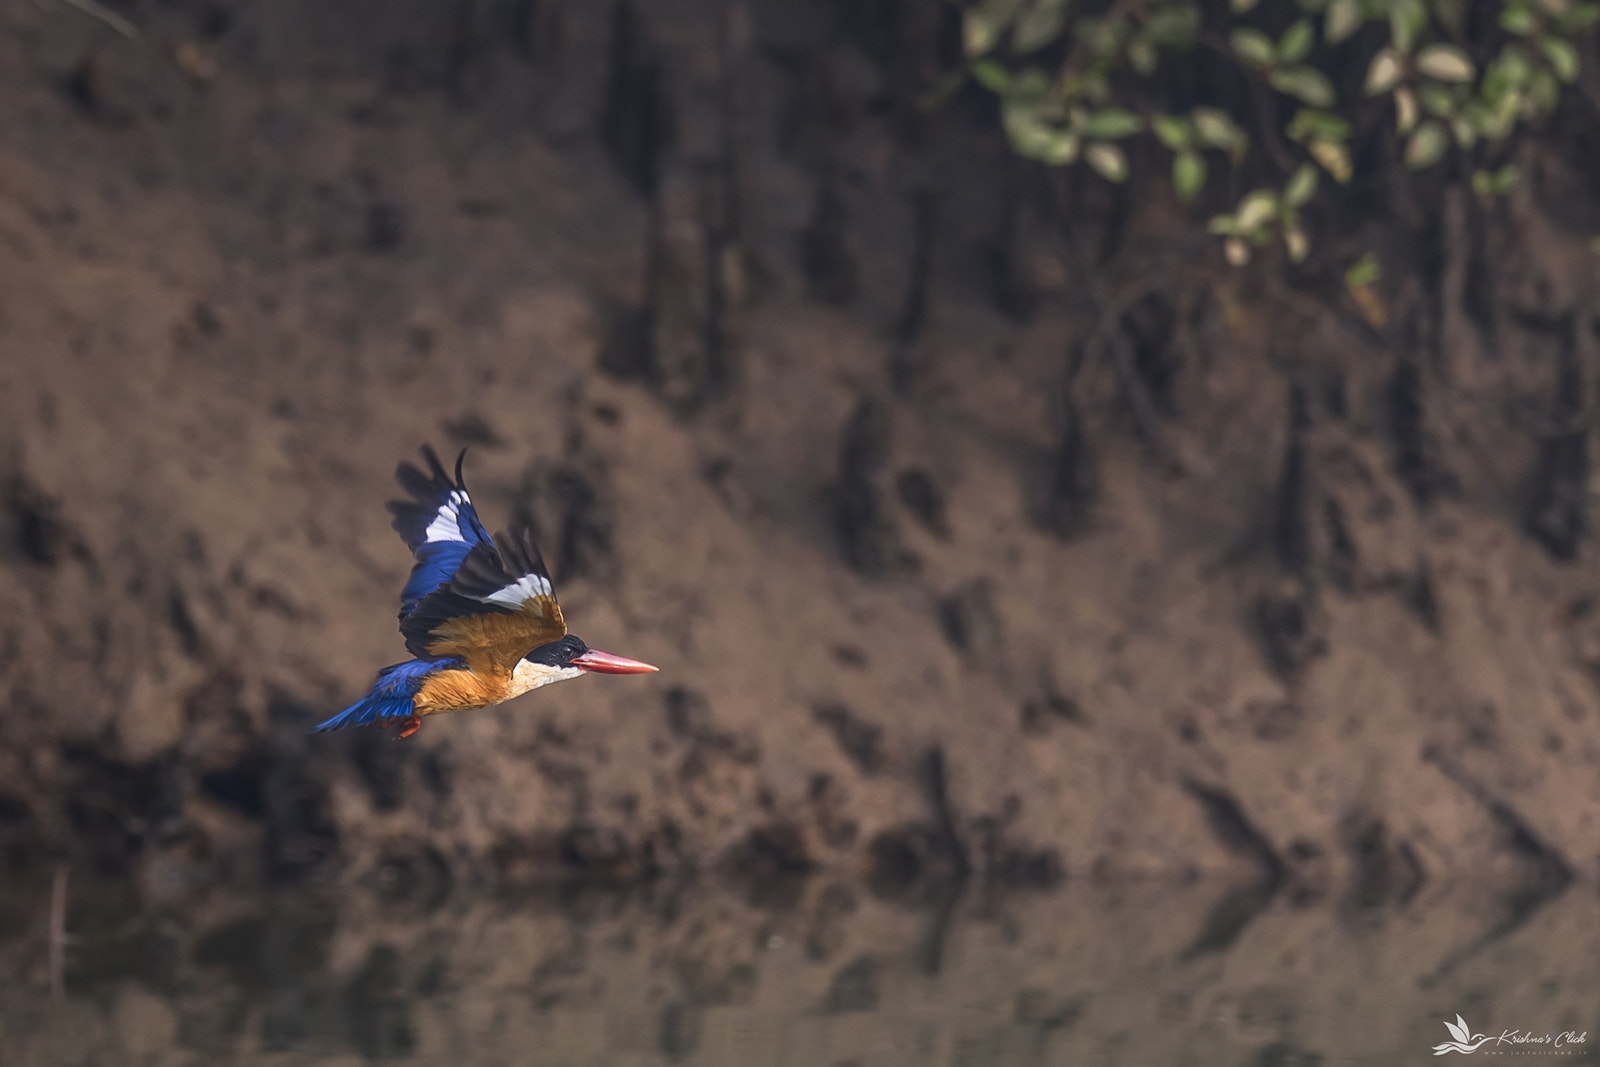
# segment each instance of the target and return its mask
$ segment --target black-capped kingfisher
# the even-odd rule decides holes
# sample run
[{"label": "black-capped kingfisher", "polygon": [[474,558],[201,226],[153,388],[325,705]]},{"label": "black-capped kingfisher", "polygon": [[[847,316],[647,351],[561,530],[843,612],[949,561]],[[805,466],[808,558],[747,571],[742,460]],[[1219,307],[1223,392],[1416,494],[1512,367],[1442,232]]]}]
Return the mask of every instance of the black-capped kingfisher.
[{"label": "black-capped kingfisher", "polygon": [[542,557],[529,531],[490,538],[478,518],[462,478],[463,449],[452,480],[429,445],[421,451],[430,469],[426,473],[410,463],[401,462],[395,477],[414,500],[389,502],[394,527],[412,550],[416,561],[402,595],[399,628],[414,659],[381,670],[370,692],[355,704],[312,729],[321,732],[359,725],[402,723],[401,739],[417,732],[423,716],[490,706],[551,683],[590,673],[626,674],[654,672],[658,667],[593,649],[568,631]]}]

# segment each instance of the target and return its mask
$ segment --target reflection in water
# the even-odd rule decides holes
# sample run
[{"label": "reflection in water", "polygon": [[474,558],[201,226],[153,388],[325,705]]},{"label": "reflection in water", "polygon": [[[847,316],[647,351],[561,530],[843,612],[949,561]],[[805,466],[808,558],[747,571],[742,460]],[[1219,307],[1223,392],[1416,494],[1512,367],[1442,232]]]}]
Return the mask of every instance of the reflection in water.
[{"label": "reflection in water", "polygon": [[1595,1043],[1600,944],[1590,889],[1575,887],[1508,923],[1507,903],[1471,886],[1433,886],[1400,907],[1378,909],[1206,885],[1068,886],[1055,892],[992,894],[973,888],[912,903],[886,901],[857,886],[815,878],[755,901],[721,886],[658,886],[630,893],[577,892],[413,902],[371,895],[213,894],[144,913],[129,913],[126,886],[73,886],[64,990],[51,995],[48,880],[17,887],[0,902],[0,1060],[9,1064],[352,1064],[406,1060],[457,1065],[1033,1065],[1075,1063],[1269,1065],[1421,1062],[1448,1035],[1440,1022],[1462,1013],[1477,1030],[1589,1031]]}]

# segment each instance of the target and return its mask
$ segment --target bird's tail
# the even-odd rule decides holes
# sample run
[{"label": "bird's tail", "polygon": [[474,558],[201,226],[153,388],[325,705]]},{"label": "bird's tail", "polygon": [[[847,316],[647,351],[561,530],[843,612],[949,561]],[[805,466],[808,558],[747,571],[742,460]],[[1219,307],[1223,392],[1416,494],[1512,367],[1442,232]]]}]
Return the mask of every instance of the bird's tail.
[{"label": "bird's tail", "polygon": [[391,720],[410,718],[414,713],[414,699],[425,676],[434,671],[455,665],[449,661],[432,661],[412,660],[383,669],[368,694],[342,712],[311,728],[311,733],[321,733],[348,727],[381,724]]}]

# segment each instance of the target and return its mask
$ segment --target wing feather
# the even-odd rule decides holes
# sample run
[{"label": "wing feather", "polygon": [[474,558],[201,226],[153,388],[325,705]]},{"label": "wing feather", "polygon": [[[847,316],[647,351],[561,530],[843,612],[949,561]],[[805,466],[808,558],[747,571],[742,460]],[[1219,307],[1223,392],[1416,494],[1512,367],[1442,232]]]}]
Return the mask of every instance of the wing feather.
[{"label": "wing feather", "polygon": [[458,456],[453,480],[446,471],[431,445],[420,450],[429,468],[428,473],[405,461],[396,469],[396,480],[414,499],[410,501],[391,501],[387,507],[394,516],[393,524],[417,559],[402,595],[401,619],[410,614],[426,596],[451,581],[475,547],[491,542],[477,515],[461,475],[465,450]]},{"label": "wing feather", "polygon": [[539,550],[529,531],[523,530],[514,537],[503,536],[474,546],[464,558],[451,581],[423,598],[413,611],[402,618],[400,629],[413,656],[432,658],[451,656],[464,658],[473,671],[498,673],[511,670],[517,661],[533,649],[566,635],[566,626]]}]

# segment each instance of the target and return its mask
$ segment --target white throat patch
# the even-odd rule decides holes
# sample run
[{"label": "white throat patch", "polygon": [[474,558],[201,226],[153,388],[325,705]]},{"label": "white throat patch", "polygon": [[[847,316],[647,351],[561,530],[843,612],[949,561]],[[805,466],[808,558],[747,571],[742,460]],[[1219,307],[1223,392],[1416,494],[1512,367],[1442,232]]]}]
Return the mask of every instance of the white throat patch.
[{"label": "white throat patch", "polygon": [[507,699],[522,694],[551,683],[578,677],[586,673],[582,669],[575,667],[559,667],[534,663],[524,659],[516,664],[513,672],[511,686]]}]

